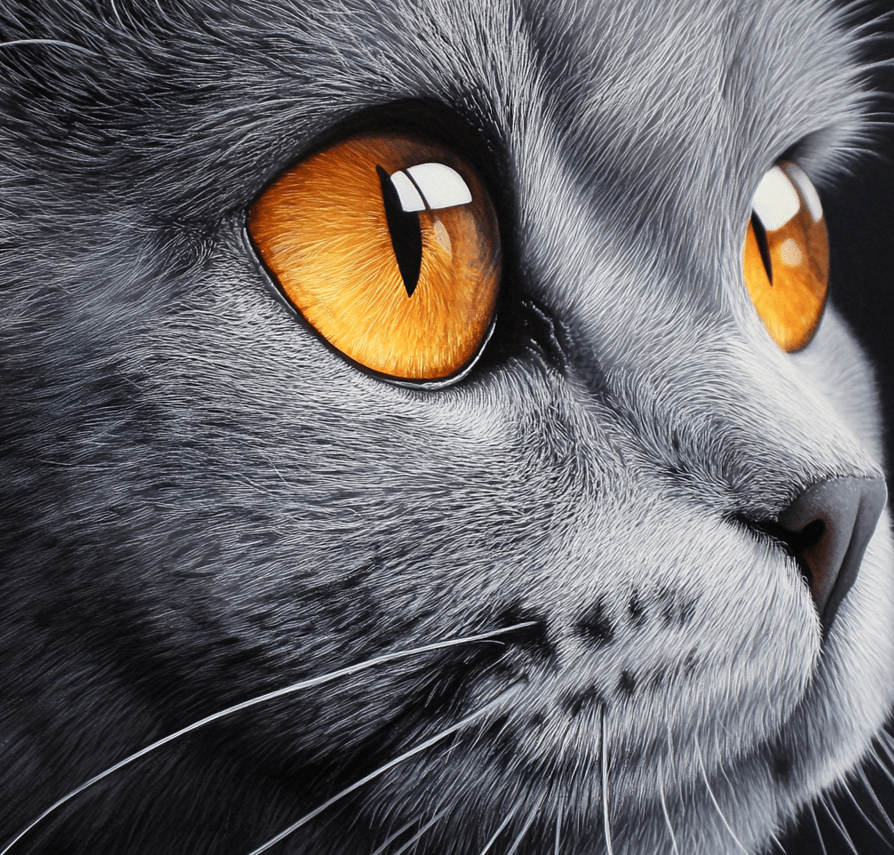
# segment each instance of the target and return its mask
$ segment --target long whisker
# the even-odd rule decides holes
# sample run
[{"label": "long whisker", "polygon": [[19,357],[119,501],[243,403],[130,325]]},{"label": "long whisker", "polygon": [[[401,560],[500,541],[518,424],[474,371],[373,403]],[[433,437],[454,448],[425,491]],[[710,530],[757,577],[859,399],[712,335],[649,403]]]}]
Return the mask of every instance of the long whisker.
[{"label": "long whisker", "polygon": [[879,770],[886,773],[891,771],[887,769],[886,762],[886,758],[883,756],[877,739],[870,748],[867,754],[867,759],[871,760],[872,766],[879,768]]},{"label": "long whisker", "polygon": [[866,812],[858,801],[849,785],[846,782],[843,788],[847,795],[859,814],[873,830],[876,834],[883,842],[888,843],[886,836]]},{"label": "long whisker", "polygon": [[817,838],[820,844],[823,855],[828,855],[822,835],[814,806],[811,803],[810,807],[810,811],[817,834]]},{"label": "long whisker", "polygon": [[436,744],[454,733],[486,715],[520,690],[523,684],[519,683],[511,687],[481,709],[454,724],[393,759],[341,791],[285,829],[249,853],[249,855],[259,855],[278,843],[312,820],[333,805],[361,787],[398,765]]},{"label": "long whisker", "polygon": [[554,855],[560,855],[561,829],[561,825],[564,806],[564,802],[560,799],[557,810],[556,815],[555,841],[554,850]]},{"label": "long whisker", "polygon": [[[673,735],[671,729],[670,721],[666,721],[665,724],[671,773],[673,774],[674,780],[678,790],[680,789],[680,784],[677,769],[678,769],[675,758],[675,751],[673,743]],[[685,804],[681,801],[681,808],[685,808]]]},{"label": "long whisker", "polygon": [[865,771],[861,770],[861,775],[862,781],[866,790],[870,796],[877,809],[883,818],[889,830],[894,836],[894,824],[886,809],[882,804]]},{"label": "long whisker", "polygon": [[785,849],[782,843],[776,834],[770,830],[769,835],[774,845],[781,855],[785,855]]},{"label": "long whisker", "polygon": [[614,855],[612,840],[610,820],[610,808],[608,790],[608,758],[605,721],[605,709],[604,704],[600,709],[601,759],[602,797],[604,831],[607,851],[608,855]]},{"label": "long whisker", "polygon": [[880,764],[890,780],[894,781],[894,776],[890,767],[894,765],[894,751],[892,751],[892,740],[887,733],[882,732],[879,737],[877,744],[884,757],[880,757]]},{"label": "long whisker", "polygon": [[492,640],[496,637],[534,625],[533,620],[485,633],[458,638],[386,654],[260,695],[212,714],[158,740],[130,755],[78,786],[52,804],[21,831],[0,851],[0,855],[7,855],[21,839],[46,818],[72,799],[108,776],[167,744],[209,724],[252,707],[299,691],[317,686],[401,659],[456,646]]},{"label": "long whisker", "polygon": [[[406,842],[395,851],[391,855],[400,855],[413,845],[439,820],[449,811],[445,809],[436,814],[427,822]],[[375,851],[381,852],[381,847]]]},{"label": "long whisker", "polygon": [[381,855],[382,852],[389,847],[391,843],[401,836],[407,831],[417,825],[419,821],[418,819],[414,819],[400,827],[398,830],[393,832],[388,835],[381,845],[376,848],[370,855]]},{"label": "long whisker", "polygon": [[696,753],[698,758],[702,776],[709,796],[723,824],[738,847],[745,855],[749,855],[747,850],[735,834],[732,828],[726,818],[714,794],[709,782],[699,744],[697,740],[695,740]]},{"label": "long whisker", "polygon": [[4,48],[33,45],[49,45],[67,48],[82,52],[95,57],[100,56],[96,52],[88,48],[78,44],[61,40],[44,38],[23,38],[4,42],[0,42],[0,48]]},{"label": "long whisker", "polygon": [[506,853],[506,855],[514,855],[537,816],[539,810],[543,803],[545,796],[544,794],[537,802],[522,827],[519,833]]},{"label": "long whisker", "polygon": [[663,765],[659,759],[658,780],[659,796],[667,829],[669,833],[675,855],[679,855],[679,851],[673,827],[670,818],[665,798],[663,787]]},{"label": "long whisker", "polygon": [[486,855],[500,835],[513,819],[515,815],[521,807],[522,802],[520,799],[510,810],[502,822],[478,855]]},{"label": "long whisker", "polygon": [[851,850],[856,855],[860,855],[852,839],[847,831],[841,818],[831,803],[824,801],[823,805],[831,820]]}]

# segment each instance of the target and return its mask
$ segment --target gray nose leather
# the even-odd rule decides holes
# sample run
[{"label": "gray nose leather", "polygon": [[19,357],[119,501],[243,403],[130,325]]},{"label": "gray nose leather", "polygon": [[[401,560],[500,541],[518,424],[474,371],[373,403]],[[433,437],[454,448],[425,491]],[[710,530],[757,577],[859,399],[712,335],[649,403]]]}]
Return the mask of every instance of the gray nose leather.
[{"label": "gray nose leather", "polygon": [[789,542],[809,572],[812,593],[825,630],[828,630],[841,603],[856,579],[865,550],[874,532],[886,501],[886,486],[881,478],[834,478],[814,484],[803,493],[779,516],[778,523],[790,535]]}]

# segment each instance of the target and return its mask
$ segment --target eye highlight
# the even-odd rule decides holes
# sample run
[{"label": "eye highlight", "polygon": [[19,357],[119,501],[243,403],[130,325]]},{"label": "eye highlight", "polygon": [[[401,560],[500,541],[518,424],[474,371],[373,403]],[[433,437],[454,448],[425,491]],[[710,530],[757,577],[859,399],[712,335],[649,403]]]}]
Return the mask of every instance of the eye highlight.
[{"label": "eye highlight", "polygon": [[818,194],[806,174],[795,164],[781,161],[764,175],[755,193],[752,214],[746,234],[744,252],[744,275],[749,294],[769,334],[784,351],[793,352],[803,349],[812,340],[823,314],[828,287],[829,251],[826,226]]},{"label": "eye highlight", "polygon": [[486,190],[470,166],[445,147],[396,134],[366,134],[344,140],[299,162],[274,181],[251,207],[247,227],[256,249],[293,305],[322,337],[353,361],[386,377],[414,381],[440,381],[461,375],[481,351],[493,324],[501,271],[501,254],[496,216]]}]

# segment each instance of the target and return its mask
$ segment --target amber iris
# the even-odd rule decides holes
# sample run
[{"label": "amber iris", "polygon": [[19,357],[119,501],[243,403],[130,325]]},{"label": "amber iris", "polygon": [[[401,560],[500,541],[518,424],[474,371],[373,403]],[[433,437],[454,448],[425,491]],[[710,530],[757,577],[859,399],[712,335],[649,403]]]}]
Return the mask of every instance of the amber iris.
[{"label": "amber iris", "polygon": [[818,195],[804,172],[794,163],[780,162],[765,174],[756,191],[744,249],[744,275],[749,294],[768,332],[783,350],[790,352],[801,350],[809,344],[819,325],[826,301],[828,284],[829,254],[827,231]]},{"label": "amber iris", "polygon": [[497,221],[487,192],[471,167],[443,146],[396,134],[367,134],[349,138],[312,155],[288,169],[266,189],[250,210],[247,228],[256,249],[290,301],[319,334],[354,362],[385,376],[414,381],[440,381],[460,374],[479,354],[493,321],[502,266]]}]

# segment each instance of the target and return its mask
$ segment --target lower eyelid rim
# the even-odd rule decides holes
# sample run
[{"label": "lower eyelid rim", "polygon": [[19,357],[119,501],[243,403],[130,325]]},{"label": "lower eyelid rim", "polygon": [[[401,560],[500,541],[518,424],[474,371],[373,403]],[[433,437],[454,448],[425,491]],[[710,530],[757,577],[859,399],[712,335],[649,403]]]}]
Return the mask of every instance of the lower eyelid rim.
[{"label": "lower eyelid rim", "polygon": [[248,220],[247,215],[243,221],[240,231],[244,247],[254,262],[255,267],[264,281],[267,289],[278,302],[288,310],[290,314],[297,317],[310,328],[306,320],[291,302],[264,261],[259,250],[252,239],[248,227]]},{"label": "lower eyelid rim", "polygon": [[436,380],[421,380],[417,381],[390,376],[373,371],[346,357],[350,362],[366,373],[389,384],[419,390],[434,391],[454,385],[469,375],[479,361],[493,335],[497,321],[497,312],[495,311],[487,329],[472,359],[456,373],[448,377]]},{"label": "lower eyelid rim", "polygon": [[415,380],[387,375],[369,368],[353,359],[330,342],[312,325],[289,299],[264,261],[251,238],[246,217],[241,228],[241,234],[244,245],[265,282],[267,287],[279,303],[284,306],[293,317],[297,318],[306,329],[332,353],[355,369],[379,381],[392,385],[415,390],[436,391],[456,384],[469,375],[479,361],[494,333],[498,318],[498,310],[494,311],[487,328],[472,359],[457,372],[447,377],[435,380]]}]

